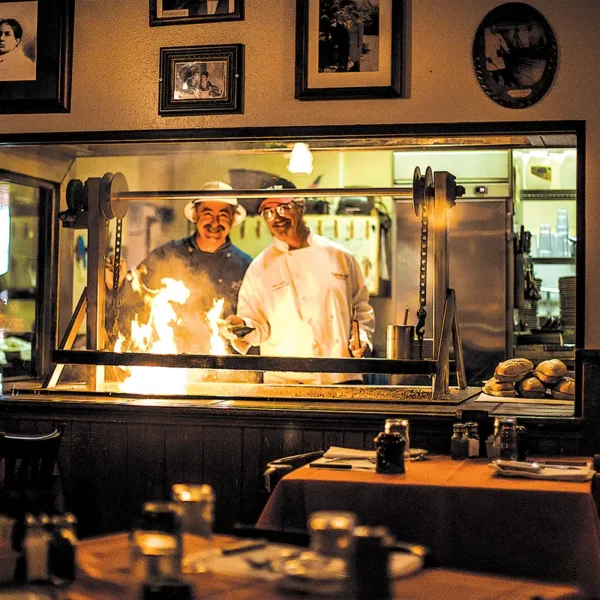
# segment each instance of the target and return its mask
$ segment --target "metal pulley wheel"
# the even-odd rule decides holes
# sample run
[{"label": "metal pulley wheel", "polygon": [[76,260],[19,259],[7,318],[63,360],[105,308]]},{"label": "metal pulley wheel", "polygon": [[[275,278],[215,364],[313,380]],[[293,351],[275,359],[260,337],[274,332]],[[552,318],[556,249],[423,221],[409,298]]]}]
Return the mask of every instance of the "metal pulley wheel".
[{"label": "metal pulley wheel", "polygon": [[413,207],[417,217],[421,217],[423,207],[428,208],[433,204],[435,192],[434,187],[433,173],[430,166],[427,168],[423,177],[419,168],[416,166],[413,177]]},{"label": "metal pulley wheel", "polygon": [[121,173],[112,174],[107,172],[101,179],[99,188],[100,204],[103,215],[109,220],[115,218],[120,219],[124,218],[127,213],[128,207],[128,201],[125,199],[120,199],[119,194],[128,191],[128,185],[125,176]]}]

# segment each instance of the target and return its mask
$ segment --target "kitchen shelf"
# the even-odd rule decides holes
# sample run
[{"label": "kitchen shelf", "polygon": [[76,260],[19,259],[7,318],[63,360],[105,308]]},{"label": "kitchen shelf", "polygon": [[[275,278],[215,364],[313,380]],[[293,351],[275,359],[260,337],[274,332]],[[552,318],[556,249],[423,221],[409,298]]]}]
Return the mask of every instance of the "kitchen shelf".
[{"label": "kitchen shelf", "polygon": [[539,200],[543,201],[554,200],[560,201],[569,200],[576,200],[577,190],[565,189],[545,189],[537,190],[529,189],[529,190],[520,190],[520,200]]},{"label": "kitchen shelf", "polygon": [[530,256],[531,261],[538,264],[576,264],[576,257],[536,257]]}]

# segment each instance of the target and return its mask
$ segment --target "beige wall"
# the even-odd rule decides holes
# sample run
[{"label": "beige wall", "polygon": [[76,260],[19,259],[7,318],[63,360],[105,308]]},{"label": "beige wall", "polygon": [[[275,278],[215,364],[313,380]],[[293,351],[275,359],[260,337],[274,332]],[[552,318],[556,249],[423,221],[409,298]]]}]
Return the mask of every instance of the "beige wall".
[{"label": "beige wall", "polygon": [[[600,192],[600,114],[598,110],[600,79],[597,75],[600,53],[594,34],[600,22],[600,2],[596,0],[528,0],[529,4],[540,10],[550,22],[558,39],[560,59],[556,82],[548,95],[533,107],[514,111],[495,104],[480,90],[471,66],[471,49],[474,33],[485,14],[501,0],[405,0],[407,18],[405,44],[406,99],[382,100],[303,102],[294,100],[295,36],[295,0],[246,0],[246,21],[149,28],[148,23],[148,0],[76,0],[71,114],[43,115],[0,115],[0,128],[5,133],[120,130],[195,129],[233,127],[440,123],[564,120],[587,120],[586,246],[587,250],[586,291],[587,306],[586,333],[588,347],[600,347],[600,309],[596,308],[596,290],[600,289],[600,268],[593,259],[600,242],[600,212],[597,205]],[[160,118],[157,113],[159,47],[228,43],[244,43],[246,54],[244,115]]]}]

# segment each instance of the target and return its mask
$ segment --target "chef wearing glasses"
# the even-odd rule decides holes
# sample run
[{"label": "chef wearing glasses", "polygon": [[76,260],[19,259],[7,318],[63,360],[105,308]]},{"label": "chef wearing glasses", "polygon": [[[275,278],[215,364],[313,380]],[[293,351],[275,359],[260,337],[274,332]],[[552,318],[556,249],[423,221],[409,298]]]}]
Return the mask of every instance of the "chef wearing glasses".
[{"label": "chef wearing glasses", "polygon": [[[369,303],[369,294],[357,261],[344,247],[312,232],[304,222],[304,201],[298,198],[278,196],[264,199],[258,209],[274,238],[273,243],[254,259],[244,277],[239,293],[237,314],[226,318],[230,326],[245,326],[255,328],[243,338],[232,341],[235,348],[244,353],[251,346],[259,346],[262,356],[317,357],[361,357],[370,355],[375,322],[373,309]],[[316,373],[268,372],[264,378],[265,383],[299,383],[310,384],[361,383],[361,376],[353,373]],[[353,316],[358,321],[360,339],[355,341],[351,336],[351,323]],[[296,187],[285,179],[278,179],[271,188],[291,188]]]}]

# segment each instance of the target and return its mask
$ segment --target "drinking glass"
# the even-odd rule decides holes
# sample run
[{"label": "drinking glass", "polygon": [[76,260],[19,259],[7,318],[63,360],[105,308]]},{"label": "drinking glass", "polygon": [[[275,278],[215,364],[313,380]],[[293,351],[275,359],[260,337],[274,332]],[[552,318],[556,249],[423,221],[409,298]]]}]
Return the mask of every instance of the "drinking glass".
[{"label": "drinking glass", "polygon": [[308,519],[308,529],[310,536],[310,546],[311,550],[325,556],[332,556],[344,558],[348,557],[352,550],[352,538],[354,529],[357,523],[357,518],[354,513],[338,511],[320,511],[311,514]]},{"label": "drinking glass", "polygon": [[550,224],[540,224],[540,227],[538,239],[538,248],[537,257],[547,257],[552,255],[553,251],[553,238]]},{"label": "drinking glass", "polygon": [[210,541],[206,543],[207,547],[204,551],[194,556],[190,547],[191,535],[195,535],[210,540],[213,531],[215,496],[212,486],[205,484],[180,484],[172,485],[172,498],[177,505],[181,507],[182,513],[182,527],[183,551],[182,572],[207,572],[207,561],[211,554]]}]

